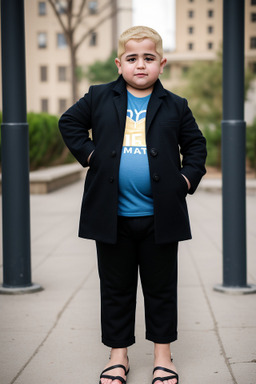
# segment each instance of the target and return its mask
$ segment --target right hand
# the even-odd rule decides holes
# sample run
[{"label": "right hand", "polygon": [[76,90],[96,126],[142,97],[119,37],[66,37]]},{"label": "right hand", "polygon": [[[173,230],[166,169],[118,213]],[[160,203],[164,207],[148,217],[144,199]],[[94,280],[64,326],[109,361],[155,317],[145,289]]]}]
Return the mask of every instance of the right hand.
[{"label": "right hand", "polygon": [[92,151],[88,157],[87,160],[88,165],[90,162],[91,157],[94,151]]}]

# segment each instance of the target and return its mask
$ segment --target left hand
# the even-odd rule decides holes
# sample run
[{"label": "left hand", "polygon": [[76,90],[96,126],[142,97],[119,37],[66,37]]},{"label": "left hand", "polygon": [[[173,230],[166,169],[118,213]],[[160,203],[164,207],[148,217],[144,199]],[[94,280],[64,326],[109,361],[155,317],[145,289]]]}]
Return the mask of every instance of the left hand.
[{"label": "left hand", "polygon": [[186,176],[182,174],[182,175],[185,179],[187,183],[188,187],[188,191],[191,187],[191,186],[190,182]]}]

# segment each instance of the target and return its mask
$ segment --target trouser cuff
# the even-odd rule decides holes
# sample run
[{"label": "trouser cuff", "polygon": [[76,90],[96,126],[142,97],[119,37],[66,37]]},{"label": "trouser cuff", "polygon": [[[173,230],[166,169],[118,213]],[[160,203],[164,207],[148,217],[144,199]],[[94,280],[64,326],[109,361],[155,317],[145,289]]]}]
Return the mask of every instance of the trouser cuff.
[{"label": "trouser cuff", "polygon": [[107,346],[113,348],[125,348],[130,346],[134,344],[135,342],[135,337],[132,338],[127,340],[112,340],[106,339],[102,337],[102,343]]},{"label": "trouser cuff", "polygon": [[167,337],[163,336],[158,337],[160,336],[153,335],[149,333],[146,333],[146,339],[155,343],[162,344],[166,344],[171,343],[177,340],[178,339],[178,335],[177,332]]}]

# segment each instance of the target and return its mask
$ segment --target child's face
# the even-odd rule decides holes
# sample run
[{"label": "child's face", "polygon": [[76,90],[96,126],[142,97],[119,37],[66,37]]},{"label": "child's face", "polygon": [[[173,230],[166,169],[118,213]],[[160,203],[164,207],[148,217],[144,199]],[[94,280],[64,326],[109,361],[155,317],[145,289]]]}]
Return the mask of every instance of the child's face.
[{"label": "child's face", "polygon": [[118,68],[118,73],[122,75],[127,84],[127,90],[136,95],[146,95],[152,92],[154,84],[162,72],[166,62],[165,58],[162,59],[156,51],[155,42],[147,38],[142,41],[130,40],[125,44],[125,51],[120,60],[115,58],[115,62]]}]

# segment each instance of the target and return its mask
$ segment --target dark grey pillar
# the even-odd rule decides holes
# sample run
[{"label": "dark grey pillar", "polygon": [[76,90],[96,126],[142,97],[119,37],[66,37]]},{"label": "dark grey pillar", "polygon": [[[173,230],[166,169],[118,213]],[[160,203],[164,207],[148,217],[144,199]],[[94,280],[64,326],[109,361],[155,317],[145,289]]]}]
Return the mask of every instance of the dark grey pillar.
[{"label": "dark grey pillar", "polygon": [[24,15],[24,5],[23,0],[1,0],[2,65],[3,122],[1,128],[2,156],[2,204],[3,238],[3,284],[0,289],[0,293],[15,293],[36,291],[41,288],[31,282],[30,225],[29,176],[29,151],[28,128],[26,117],[26,93],[25,60]]},{"label": "dark grey pillar", "polygon": [[223,210],[223,285],[216,286],[215,289],[225,292],[229,292],[233,293],[255,291],[252,287],[247,285],[247,272],[246,233],[246,179],[245,164],[246,154],[245,150],[246,146],[246,124],[244,120],[244,5],[244,0],[224,0],[223,17],[223,110],[222,133],[222,156]]}]

